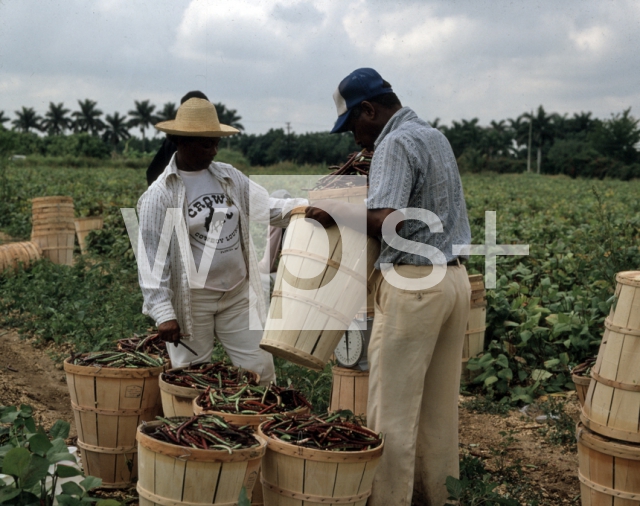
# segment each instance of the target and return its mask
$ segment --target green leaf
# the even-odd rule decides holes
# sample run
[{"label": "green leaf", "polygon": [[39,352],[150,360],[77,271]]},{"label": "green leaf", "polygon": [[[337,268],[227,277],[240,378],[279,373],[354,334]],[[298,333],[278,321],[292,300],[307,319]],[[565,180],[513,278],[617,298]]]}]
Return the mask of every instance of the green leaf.
[{"label": "green leaf", "polygon": [[45,456],[50,448],[52,448],[52,444],[46,436],[42,434],[34,434],[29,440],[29,448],[32,452],[42,456]]},{"label": "green leaf", "polygon": [[536,369],[532,372],[531,377],[536,381],[543,381],[551,377],[552,375],[553,374],[548,371],[540,369]]},{"label": "green leaf", "polygon": [[239,495],[238,502],[238,506],[251,506],[251,502],[248,497],[247,494],[246,489],[243,485],[242,487]]},{"label": "green leaf", "polygon": [[26,473],[31,459],[31,453],[25,448],[19,447],[21,448],[15,448],[9,451],[4,458],[2,471],[5,474],[11,475],[19,478]]},{"label": "green leaf", "polygon": [[20,416],[24,418],[32,417],[33,413],[33,409],[31,406],[22,404],[20,407]]},{"label": "green leaf", "polygon": [[22,489],[8,486],[0,489],[0,504],[7,502],[16,497],[21,493]]},{"label": "green leaf", "polygon": [[60,464],[56,466],[56,474],[61,478],[66,478],[70,477],[79,476],[83,474],[81,470],[75,467]]},{"label": "green leaf", "polygon": [[88,491],[94,488],[100,487],[102,484],[102,479],[92,476],[87,476],[85,479],[80,482],[80,484],[84,489]]},{"label": "green leaf", "polygon": [[560,360],[559,358],[555,358],[545,361],[544,364],[545,368],[550,369],[560,364]]},{"label": "green leaf", "polygon": [[72,481],[61,484],[62,491],[66,494],[72,496],[76,496],[79,498],[83,496],[85,492],[83,488],[76,483]]},{"label": "green leaf", "polygon": [[46,458],[36,455],[32,455],[30,463],[27,472],[23,477],[20,484],[23,488],[28,489],[34,486],[47,477],[49,466],[50,465]]},{"label": "green leaf", "polygon": [[445,483],[447,490],[452,499],[458,500],[461,498],[463,491],[463,487],[461,481],[451,476],[447,476]]},{"label": "green leaf", "polygon": [[496,364],[500,365],[501,367],[508,368],[509,366],[509,361],[507,357],[503,354],[501,354],[497,357],[496,362]]},{"label": "green leaf", "polygon": [[55,497],[58,502],[59,506],[84,506],[82,501],[71,496],[67,494],[61,494]]},{"label": "green leaf", "polygon": [[99,500],[96,504],[96,506],[122,506],[122,503],[113,499],[105,499],[107,500],[102,499],[104,500]]},{"label": "green leaf", "polygon": [[70,424],[68,422],[61,420],[57,420],[54,424],[50,430],[50,434],[52,439],[58,438],[65,439],[69,437],[70,428]]},{"label": "green leaf", "polygon": [[498,381],[498,377],[494,376],[489,376],[489,377],[485,379],[484,384],[486,386],[488,386]]}]

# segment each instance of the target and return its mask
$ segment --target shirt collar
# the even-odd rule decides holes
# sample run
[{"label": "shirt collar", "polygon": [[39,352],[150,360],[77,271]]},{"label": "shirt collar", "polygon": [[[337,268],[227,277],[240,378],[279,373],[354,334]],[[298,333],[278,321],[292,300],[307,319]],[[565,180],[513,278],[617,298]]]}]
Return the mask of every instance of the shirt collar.
[{"label": "shirt collar", "polygon": [[395,113],[389,120],[377,138],[374,143],[374,149],[377,148],[381,141],[392,131],[398,128],[402,124],[407,121],[413,120],[418,118],[415,112],[411,108],[407,107],[403,107]]},{"label": "shirt collar", "polygon": [[[208,168],[209,171],[216,179],[229,181],[231,178],[229,170],[226,164],[224,164],[213,161]],[[172,175],[179,177],[177,165],[175,160],[177,155],[177,150],[172,156],[169,165],[168,177]]]}]

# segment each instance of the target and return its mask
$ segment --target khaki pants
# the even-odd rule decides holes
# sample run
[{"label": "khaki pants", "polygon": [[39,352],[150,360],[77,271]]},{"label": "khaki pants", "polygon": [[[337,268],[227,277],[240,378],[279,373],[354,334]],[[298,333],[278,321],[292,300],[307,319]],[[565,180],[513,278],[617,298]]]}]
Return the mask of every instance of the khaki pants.
[{"label": "khaki pants", "polygon": [[[444,280],[432,288],[418,291],[402,290],[394,287],[381,277],[376,290],[375,316],[368,353],[370,368],[368,412],[368,427],[385,435],[385,448],[373,483],[373,492],[368,504],[372,506],[396,506],[413,504],[429,506],[442,506],[448,497],[444,481],[448,475],[459,476],[458,436],[458,401],[463,341],[469,312],[470,286],[465,266],[448,267]],[[397,273],[406,278],[420,278],[430,274],[432,266],[395,266]]]},{"label": "khaki pants", "polygon": [[227,292],[222,292],[203,289],[191,289],[193,329],[193,337],[185,343],[198,353],[195,356],[183,346],[167,346],[173,367],[182,367],[192,363],[210,362],[213,351],[215,336],[219,339],[229,357],[234,365],[256,372],[260,375],[261,384],[268,384],[276,379],[272,355],[259,348],[263,331],[250,329],[250,312],[256,310],[250,303],[249,284],[246,280],[237,287]]}]

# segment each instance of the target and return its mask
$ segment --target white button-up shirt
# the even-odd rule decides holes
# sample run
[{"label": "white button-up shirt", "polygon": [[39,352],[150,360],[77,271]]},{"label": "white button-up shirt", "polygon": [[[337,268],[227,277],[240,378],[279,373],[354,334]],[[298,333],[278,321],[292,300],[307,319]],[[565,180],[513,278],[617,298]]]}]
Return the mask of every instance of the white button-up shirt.
[{"label": "white button-up shirt", "polygon": [[[227,197],[239,209],[242,251],[246,263],[252,290],[256,296],[258,313],[262,326],[266,316],[266,307],[261,284],[256,252],[249,233],[249,220],[281,227],[288,226],[290,212],[294,207],[308,205],[307,199],[277,199],[269,198],[267,191],[229,164],[212,162],[208,169],[221,184]],[[188,338],[192,335],[192,323],[188,260],[181,253],[178,239],[173,233],[159,286],[152,286],[140,275],[139,280],[144,300],[142,312],[154,319],[157,325],[172,320],[177,320],[183,334]],[[187,203],[185,186],[177,170],[174,154],[167,168],[139,199],[138,206],[140,233],[144,249],[139,248],[138,256],[145,250],[150,266],[154,263],[168,208],[182,209],[183,217],[187,216]]]}]

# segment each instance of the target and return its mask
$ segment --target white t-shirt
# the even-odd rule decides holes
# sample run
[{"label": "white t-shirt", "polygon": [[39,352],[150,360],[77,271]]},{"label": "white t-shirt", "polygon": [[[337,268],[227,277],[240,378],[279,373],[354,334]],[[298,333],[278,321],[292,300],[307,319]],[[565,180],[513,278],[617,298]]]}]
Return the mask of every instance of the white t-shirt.
[{"label": "white t-shirt", "polygon": [[229,291],[238,286],[247,276],[247,271],[241,247],[239,216],[238,209],[235,205],[231,205],[220,184],[208,170],[204,169],[196,172],[177,170],[185,185],[188,208],[187,224],[195,265],[199,269],[208,233],[220,230],[218,241],[204,289],[220,291]]}]

